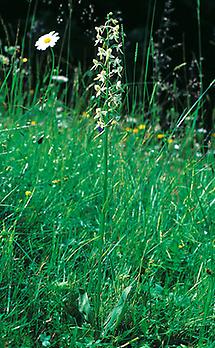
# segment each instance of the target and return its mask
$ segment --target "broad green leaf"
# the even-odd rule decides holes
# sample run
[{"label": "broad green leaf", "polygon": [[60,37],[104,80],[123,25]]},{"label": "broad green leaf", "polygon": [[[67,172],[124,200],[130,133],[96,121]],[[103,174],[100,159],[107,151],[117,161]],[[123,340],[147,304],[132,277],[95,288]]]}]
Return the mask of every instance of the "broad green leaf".
[{"label": "broad green leaf", "polygon": [[130,292],[132,287],[130,286],[129,286],[124,289],[120,298],[117,304],[108,316],[103,326],[103,329],[102,336],[106,336],[104,335],[109,331],[113,331],[117,326],[122,318],[123,310],[125,306],[127,298]]}]

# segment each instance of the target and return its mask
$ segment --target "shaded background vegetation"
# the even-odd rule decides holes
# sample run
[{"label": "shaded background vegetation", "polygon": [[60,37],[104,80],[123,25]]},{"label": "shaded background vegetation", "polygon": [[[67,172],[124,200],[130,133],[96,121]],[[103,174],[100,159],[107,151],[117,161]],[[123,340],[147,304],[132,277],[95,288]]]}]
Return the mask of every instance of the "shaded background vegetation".
[{"label": "shaded background vegetation", "polygon": [[[113,11],[123,24],[125,35],[125,55],[127,80],[128,84],[135,84],[137,88],[141,85],[141,92],[135,93],[135,105],[144,100],[145,113],[151,115],[147,108],[147,103],[152,92],[153,81],[157,80],[159,85],[157,98],[162,110],[160,120],[161,125],[164,130],[169,128],[171,121],[167,115],[173,105],[180,115],[187,106],[188,98],[191,104],[196,101],[201,92],[210,84],[215,75],[214,57],[215,53],[215,2],[211,0],[184,0],[180,1],[170,0],[154,0],[125,2],[121,0],[112,1],[88,0],[51,1],[46,0],[40,1],[35,0],[29,1],[25,0],[14,2],[12,11],[9,1],[2,0],[0,6],[1,21],[0,30],[0,36],[2,44],[13,45],[21,40],[26,34],[25,47],[25,55],[34,60],[35,55],[41,59],[43,54],[35,52],[34,43],[41,34],[54,30],[60,33],[62,41],[56,50],[61,66],[61,73],[65,74],[68,70],[73,74],[78,65],[84,72],[90,67],[94,54],[95,27],[103,22],[106,15],[109,11]],[[214,94],[212,88],[205,101],[205,109],[199,117],[199,127],[206,128],[206,143],[213,126],[213,118]],[[155,42],[155,49],[149,60],[147,54],[151,39]],[[134,96],[130,92],[130,110],[134,104]],[[144,82],[147,86],[144,90],[144,97],[142,94]],[[35,77],[35,65],[32,64]]]}]

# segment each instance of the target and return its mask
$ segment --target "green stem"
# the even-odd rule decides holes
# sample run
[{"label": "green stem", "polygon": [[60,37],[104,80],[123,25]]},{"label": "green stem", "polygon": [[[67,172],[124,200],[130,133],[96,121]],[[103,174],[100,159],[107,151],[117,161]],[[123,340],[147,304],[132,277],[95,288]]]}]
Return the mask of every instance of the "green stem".
[{"label": "green stem", "polygon": [[100,233],[99,259],[98,260],[98,275],[97,288],[96,311],[96,317],[98,330],[101,326],[100,314],[101,304],[102,281],[102,259],[104,251],[105,240],[106,224],[107,217],[108,201],[108,155],[109,151],[108,147],[109,143],[108,132],[108,127],[106,127],[104,132],[103,151],[103,198],[101,214]]},{"label": "green stem", "polygon": [[106,220],[107,206],[108,186],[108,142],[108,127],[106,127],[104,134],[103,153],[103,173],[104,177],[103,186],[103,203],[102,212],[101,231],[101,236],[103,244],[104,244],[105,240],[105,228]]},{"label": "green stem", "polygon": [[50,48],[52,57],[52,64],[50,76],[47,88],[45,94],[43,98],[43,101],[45,101],[49,92],[51,84],[54,71],[55,67],[55,59],[54,52],[52,48]]}]

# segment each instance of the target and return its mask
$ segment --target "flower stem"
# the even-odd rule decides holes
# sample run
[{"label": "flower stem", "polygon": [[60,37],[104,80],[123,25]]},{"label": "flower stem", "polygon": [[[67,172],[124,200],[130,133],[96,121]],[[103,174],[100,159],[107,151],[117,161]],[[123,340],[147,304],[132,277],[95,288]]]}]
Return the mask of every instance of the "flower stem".
[{"label": "flower stem", "polygon": [[103,199],[101,212],[100,233],[99,257],[98,262],[98,274],[97,287],[96,310],[96,318],[98,330],[101,326],[101,304],[102,282],[102,274],[103,276],[102,267],[102,260],[104,252],[105,241],[106,227],[107,218],[108,202],[108,158],[109,146],[108,127],[106,127],[103,135],[104,139],[103,144]]},{"label": "flower stem", "polygon": [[50,48],[52,59],[51,73],[50,74],[48,85],[46,89],[46,91],[43,98],[43,102],[45,102],[46,99],[49,92],[52,80],[53,75],[55,68],[55,59],[54,52],[52,48]]}]

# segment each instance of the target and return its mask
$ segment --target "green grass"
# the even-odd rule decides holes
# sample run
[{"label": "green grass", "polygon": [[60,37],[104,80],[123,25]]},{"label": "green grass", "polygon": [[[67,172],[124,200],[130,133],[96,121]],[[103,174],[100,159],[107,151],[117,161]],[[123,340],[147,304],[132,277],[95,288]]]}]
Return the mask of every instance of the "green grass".
[{"label": "green grass", "polygon": [[[136,134],[127,132],[121,124],[109,129],[110,140],[108,184],[109,193],[103,255],[99,251],[101,239],[99,228],[101,217],[103,179],[101,137],[94,139],[94,120],[73,114],[71,110],[62,107],[62,120],[67,127],[57,128],[54,121],[55,113],[48,105],[41,112],[36,105],[30,114],[26,111],[20,116],[19,127],[9,115],[1,128],[1,254],[1,338],[11,347],[41,347],[40,334],[50,335],[51,347],[117,347],[134,340],[129,347],[160,346],[164,340],[167,348],[175,342],[196,346],[201,338],[206,347],[213,347],[214,331],[213,293],[214,289],[214,233],[212,229],[214,193],[214,165],[212,155],[197,157],[196,152],[183,147],[184,139],[178,139],[182,149],[174,150],[174,142],[163,146],[153,134],[150,142],[142,144],[147,129]],[[102,327],[97,327],[94,309],[97,297],[96,288],[98,277],[97,267],[100,260],[102,269],[100,321]],[[123,290],[131,285],[131,290],[113,321],[104,332],[104,322],[118,302]],[[80,292],[87,294],[90,307],[85,317],[80,311]],[[102,343],[93,343],[96,337]]]},{"label": "green grass", "polygon": [[[198,146],[200,134],[189,127],[184,134],[173,127],[168,134],[164,134],[148,121],[140,127],[144,115],[132,114],[137,120],[137,125],[130,124],[123,115],[119,122],[108,127],[108,140],[105,132],[99,136],[93,118],[84,112],[84,104],[88,109],[91,99],[87,92],[80,95],[79,88],[85,90],[86,79],[77,80],[74,84],[75,95],[70,106],[65,105],[66,87],[60,94],[58,85],[50,82],[50,76],[46,73],[44,78],[48,85],[38,82],[34,91],[30,91],[31,84],[28,79],[27,89],[21,72],[9,80],[15,65],[7,71],[3,69],[4,81],[1,85],[0,168],[1,180],[0,221],[0,270],[0,347],[20,348],[41,347],[102,347],[130,347],[134,348],[167,347],[202,347],[213,348],[215,343],[214,289],[215,283],[214,255],[215,248],[214,223],[214,160],[212,151],[202,153]],[[190,109],[191,116],[196,119],[196,110]]]}]

